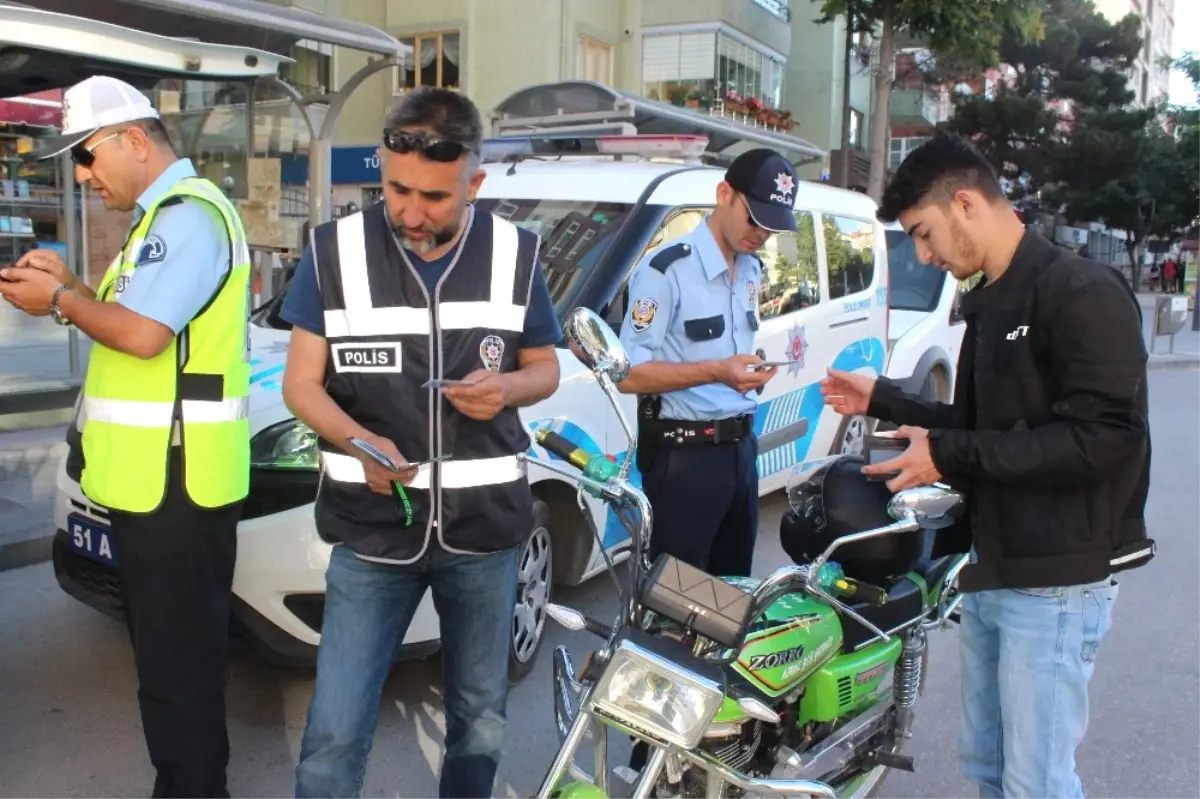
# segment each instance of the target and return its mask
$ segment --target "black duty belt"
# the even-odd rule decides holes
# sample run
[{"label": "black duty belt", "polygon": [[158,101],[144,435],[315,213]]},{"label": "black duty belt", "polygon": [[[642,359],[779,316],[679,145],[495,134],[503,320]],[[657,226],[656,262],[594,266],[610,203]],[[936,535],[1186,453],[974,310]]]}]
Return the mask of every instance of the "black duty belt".
[{"label": "black duty belt", "polygon": [[753,434],[753,420],[751,415],[744,414],[740,416],[721,420],[689,421],[666,419],[642,419],[639,432],[640,441],[650,446],[661,447],[709,443],[730,443],[739,441]]}]

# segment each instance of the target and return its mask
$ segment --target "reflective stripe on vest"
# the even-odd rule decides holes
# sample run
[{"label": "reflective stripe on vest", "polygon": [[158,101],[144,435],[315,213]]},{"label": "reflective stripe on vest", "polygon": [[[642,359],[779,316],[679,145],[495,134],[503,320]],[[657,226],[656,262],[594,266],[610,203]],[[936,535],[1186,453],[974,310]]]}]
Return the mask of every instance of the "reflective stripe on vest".
[{"label": "reflective stripe on vest", "polygon": [[[345,309],[324,311],[325,336],[331,338],[400,335],[430,335],[431,323],[429,309],[410,307],[373,307],[369,285],[363,224],[360,216],[354,215],[337,220],[338,255]],[[495,217],[492,243],[490,300],[485,301],[443,302],[438,305],[439,324],[443,330],[465,330],[480,328],[521,332],[524,328],[525,307],[513,304],[517,262],[518,238],[516,225]]]},{"label": "reflective stripe on vest", "polygon": [[[524,477],[526,473],[526,465],[516,455],[467,460],[450,460],[439,463],[442,489],[458,489],[509,483]],[[325,478],[338,482],[364,484],[366,480],[362,463],[350,455],[321,451],[321,459]],[[429,464],[418,468],[417,473],[408,487],[418,489],[429,490],[431,469]]]},{"label": "reflective stripe on vest", "polygon": [[249,343],[247,326],[250,270],[249,248],[237,210],[218,188],[205,179],[191,177],[180,180],[156,203],[150,205],[130,234],[126,245],[109,268],[95,293],[100,301],[117,302],[126,277],[135,272],[137,258],[159,209],[168,201],[182,197],[204,202],[219,212],[230,241],[230,265],[224,283],[187,327],[157,356],[145,360],[93,342],[81,405],[82,433],[85,465],[81,481],[83,492],[97,504],[128,513],[153,513],[165,498],[173,428],[177,427],[182,448],[184,489],[192,503],[203,508],[224,507],[245,498],[249,482]]}]

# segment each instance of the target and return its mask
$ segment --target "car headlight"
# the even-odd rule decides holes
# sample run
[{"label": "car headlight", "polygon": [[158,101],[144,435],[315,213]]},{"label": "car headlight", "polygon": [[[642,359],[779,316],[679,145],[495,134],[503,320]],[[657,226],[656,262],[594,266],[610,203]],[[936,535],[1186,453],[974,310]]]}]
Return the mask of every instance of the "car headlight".
[{"label": "car headlight", "polygon": [[[697,746],[724,699],[724,687],[718,680],[684,667],[650,649],[676,643],[659,639],[651,639],[640,631],[630,631],[634,634],[618,642],[603,673],[589,697],[587,709],[656,740],[689,749]],[[682,657],[701,668],[712,665],[696,659],[681,646]],[[645,647],[630,639],[644,637]]]},{"label": "car headlight", "polygon": [[282,469],[307,469],[316,470],[319,466],[319,454],[317,446],[317,434],[300,420],[293,419],[272,426],[260,432],[251,439],[251,466],[259,468]]}]

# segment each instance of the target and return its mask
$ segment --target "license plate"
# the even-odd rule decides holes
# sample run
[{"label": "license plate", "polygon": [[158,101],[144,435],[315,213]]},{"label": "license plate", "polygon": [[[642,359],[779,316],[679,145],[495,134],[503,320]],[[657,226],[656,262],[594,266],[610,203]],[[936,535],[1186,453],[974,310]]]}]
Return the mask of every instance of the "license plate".
[{"label": "license plate", "polygon": [[117,562],[112,532],[108,527],[77,515],[68,515],[67,547],[75,552],[105,565],[116,566]]}]

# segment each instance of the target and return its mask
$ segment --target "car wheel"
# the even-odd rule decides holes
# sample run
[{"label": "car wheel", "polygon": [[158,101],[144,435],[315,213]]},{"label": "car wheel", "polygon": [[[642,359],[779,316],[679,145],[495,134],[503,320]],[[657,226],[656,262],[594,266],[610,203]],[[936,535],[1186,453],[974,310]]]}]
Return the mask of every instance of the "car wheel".
[{"label": "car wheel", "polygon": [[521,548],[519,556],[517,598],[514,608],[510,649],[509,682],[515,684],[531,672],[544,632],[546,620],[546,606],[550,599],[553,580],[553,549],[550,531],[550,511],[546,503],[535,499],[533,507],[533,529]]},{"label": "car wheel", "polygon": [[921,397],[927,400],[939,402],[949,402],[949,382],[945,370],[939,367],[933,369],[924,380],[919,393]]},{"label": "car wheel", "polygon": [[844,419],[838,430],[831,454],[856,455],[862,455],[864,448],[864,441],[868,431],[868,421],[866,417],[860,416],[852,416]]}]

